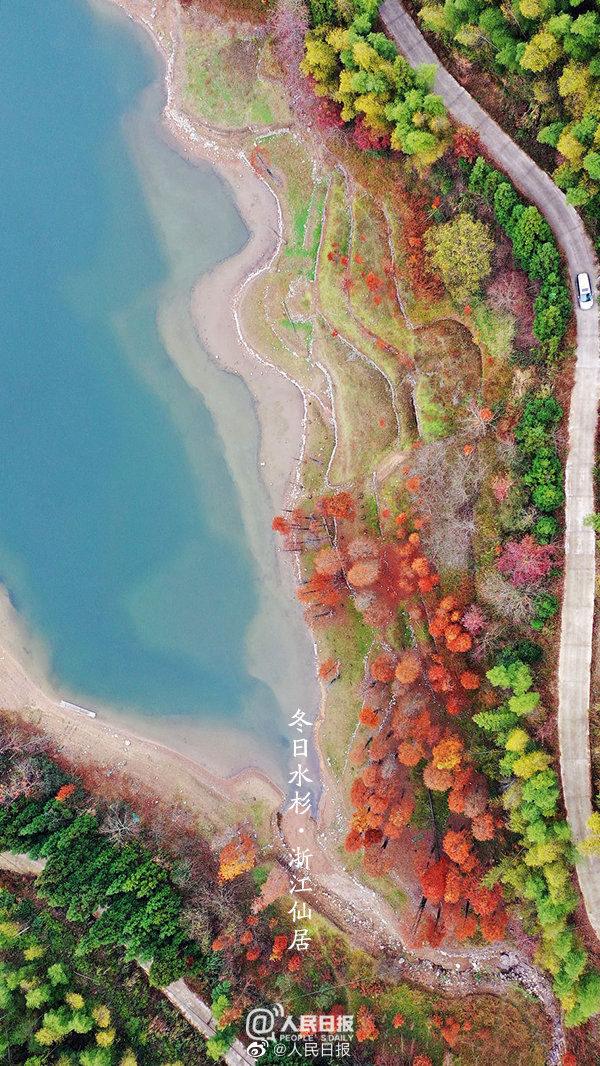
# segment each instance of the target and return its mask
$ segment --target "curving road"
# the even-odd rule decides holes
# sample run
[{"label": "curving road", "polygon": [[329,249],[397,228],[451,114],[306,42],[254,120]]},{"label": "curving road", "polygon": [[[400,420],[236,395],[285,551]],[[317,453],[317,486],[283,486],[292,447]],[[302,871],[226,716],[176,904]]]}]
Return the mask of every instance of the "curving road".
[{"label": "curving road", "polygon": [[[584,517],[594,511],[593,474],[600,374],[600,334],[597,307],[590,311],[576,310],[577,340],[575,378],[569,414],[569,443],[566,471],[565,562],[558,682],[559,695],[558,716],[561,776],[567,815],[575,843],[586,837],[586,823],[592,811],[592,785],[589,737],[589,714],[595,580],[595,534],[583,525]],[[599,265],[581,220],[552,180],[528,157],[442,66],[412,19],[397,0],[384,0],[379,12],[382,23],[410,64],[431,63],[438,65],[435,88],[456,120],[476,131],[484,147],[528,199],[545,215],[564,253],[572,280],[578,272],[587,271],[594,282],[599,276]],[[596,934],[600,938],[600,856],[587,856],[578,863],[579,880],[588,916]]]},{"label": "curving road", "polygon": [[[209,1006],[195,993],[191,990],[182,978],[159,990],[187,1020],[191,1025],[208,1039],[218,1034],[218,1024]],[[0,852],[0,870],[7,870],[14,874],[37,877],[43,870],[47,859],[31,859],[27,853]],[[235,1039],[223,1057],[228,1066],[255,1066],[256,1061],[239,1040]],[[150,964],[138,962],[139,967],[149,976]]]},{"label": "curving road", "polygon": [[[195,1028],[199,1031],[208,1039],[219,1034],[218,1023],[214,1017],[209,1006],[195,993],[189,988],[184,979],[180,979],[164,987],[160,990],[163,994],[188,1021]],[[255,1066],[256,1060],[237,1037],[221,1059],[229,1066]],[[145,971],[149,973],[149,966],[141,965]]]}]

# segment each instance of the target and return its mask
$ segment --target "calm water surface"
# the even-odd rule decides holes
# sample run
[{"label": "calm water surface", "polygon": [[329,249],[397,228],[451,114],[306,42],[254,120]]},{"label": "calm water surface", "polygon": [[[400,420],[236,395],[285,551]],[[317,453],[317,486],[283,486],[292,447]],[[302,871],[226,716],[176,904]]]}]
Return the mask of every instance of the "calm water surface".
[{"label": "calm water surface", "polygon": [[196,276],[243,246],[248,235],[228,190],[211,168],[190,167],[159,135],[157,116],[160,108],[159,65],[143,35],[118,15],[94,12],[81,0],[32,0],[27,4],[6,4],[3,11],[3,61],[0,67],[0,127],[5,148],[0,233],[0,367],[0,577],[33,635],[45,645],[53,681],[63,695],[121,711],[122,717],[144,716],[146,726],[196,748],[221,722],[242,732],[253,751],[261,740],[265,767],[282,762],[287,711],[303,701],[308,644],[297,613],[273,577],[275,556],[268,530],[271,507],[257,473],[257,425],[244,383],[218,370],[197,347],[205,366],[205,400],[182,380],[162,340],[170,320],[178,323],[172,344],[197,345],[189,313],[189,290]]}]

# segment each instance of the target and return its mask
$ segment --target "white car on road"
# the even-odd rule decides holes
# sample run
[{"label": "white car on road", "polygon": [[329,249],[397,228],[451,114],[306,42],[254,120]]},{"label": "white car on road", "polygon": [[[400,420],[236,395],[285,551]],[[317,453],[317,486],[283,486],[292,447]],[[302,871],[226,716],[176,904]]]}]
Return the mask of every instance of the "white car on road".
[{"label": "white car on road", "polygon": [[576,280],[579,307],[582,309],[588,309],[592,307],[594,302],[590,277],[588,273],[581,273],[577,275]]}]

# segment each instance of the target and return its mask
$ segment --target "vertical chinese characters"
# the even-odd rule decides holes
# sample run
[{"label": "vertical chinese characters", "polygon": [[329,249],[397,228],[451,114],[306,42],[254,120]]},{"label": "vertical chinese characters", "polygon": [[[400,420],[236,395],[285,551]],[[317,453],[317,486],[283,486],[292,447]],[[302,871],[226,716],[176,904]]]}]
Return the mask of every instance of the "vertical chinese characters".
[{"label": "vertical chinese characters", "polygon": [[[302,895],[311,892],[311,882],[309,866],[312,855],[309,850],[297,844],[292,854],[290,864],[293,872],[290,887],[292,905],[289,911],[295,926],[293,939],[288,950],[306,951],[312,939],[307,924],[310,920],[313,912]],[[302,820],[310,814],[311,800],[310,791],[302,792],[303,788],[312,783],[308,770],[308,735],[313,723],[307,719],[299,707],[289,723],[290,729],[297,734],[292,741],[293,767],[289,776],[289,785],[294,791],[291,797],[289,809]],[[299,835],[305,832],[305,826],[301,824],[298,828]]]}]

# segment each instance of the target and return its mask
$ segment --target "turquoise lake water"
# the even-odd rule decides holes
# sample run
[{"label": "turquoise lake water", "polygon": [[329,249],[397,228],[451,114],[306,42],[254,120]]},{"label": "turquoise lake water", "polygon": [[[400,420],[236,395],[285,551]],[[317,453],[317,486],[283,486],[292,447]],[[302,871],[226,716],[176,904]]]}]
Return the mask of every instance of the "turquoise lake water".
[{"label": "turquoise lake water", "polygon": [[[264,578],[273,571],[274,551],[268,530],[272,508],[257,472],[258,428],[245,384],[206,361],[207,402],[184,382],[165,349],[156,324],[161,310],[180,309],[182,343],[197,344],[188,315],[189,291],[196,276],[243,246],[248,236],[229,191],[211,167],[190,167],[160,136],[157,118],[162,90],[154,84],[161,67],[148,42],[118,14],[100,17],[81,0],[35,0],[4,6],[3,62],[0,66],[0,126],[5,147],[2,198],[0,300],[0,578],[34,637],[44,645],[53,683],[65,697],[116,709],[159,726],[201,750],[201,726],[228,723],[265,747],[264,764],[272,768],[285,750],[286,714],[306,697],[302,677],[309,643],[286,592]],[[250,547],[249,520],[264,530],[262,556]],[[237,460],[226,462],[223,439],[236,432]]]}]

